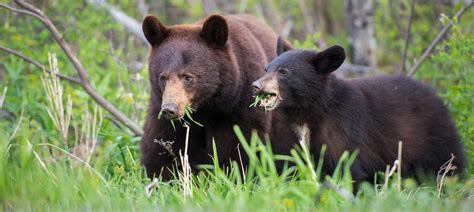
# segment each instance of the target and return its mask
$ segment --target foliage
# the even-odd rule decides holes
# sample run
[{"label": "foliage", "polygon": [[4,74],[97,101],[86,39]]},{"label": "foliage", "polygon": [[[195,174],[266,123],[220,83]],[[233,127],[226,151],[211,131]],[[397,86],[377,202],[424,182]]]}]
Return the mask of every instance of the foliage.
[{"label": "foliage", "polygon": [[[136,70],[129,64],[134,64],[136,57],[144,58],[147,51],[145,46],[136,48],[143,45],[135,40],[128,33],[112,20],[108,14],[101,10],[79,2],[72,3],[42,6],[45,11],[59,27],[67,41],[71,43],[79,58],[89,72],[89,77],[93,85],[100,94],[105,97],[122,111],[137,122],[143,120],[148,96],[147,72],[145,65]],[[27,121],[41,133],[47,135],[48,142],[57,145],[62,141],[47,112],[48,106],[48,101],[42,87],[40,76],[42,71],[16,57],[1,53],[0,58],[0,70],[3,76],[0,87],[8,87],[8,91],[3,109],[10,119],[18,118],[21,111],[25,111]],[[45,65],[48,64],[48,52],[57,53],[59,69],[63,75],[76,76],[73,68],[57,44],[52,41],[48,32],[39,21],[31,17],[8,12],[2,8],[2,21],[0,45],[15,49]],[[138,156],[137,138],[133,138],[126,130],[118,128],[109,115],[105,114],[99,137],[104,153],[112,160],[107,164],[111,170],[116,164],[130,166],[120,152],[124,151],[125,145],[129,145],[133,155]],[[82,112],[93,109],[92,99],[78,86],[63,82],[65,96],[70,95],[74,104],[72,113],[78,129],[82,127],[81,116]],[[77,138],[74,133],[70,133],[69,141],[70,147]],[[13,128],[14,123],[11,119],[5,128]]]},{"label": "foliage", "polygon": [[[28,210],[42,208],[50,210],[63,210],[71,208],[86,210],[95,209],[103,210],[126,209],[138,210],[151,209],[181,210],[185,209],[214,210],[307,210],[313,208],[324,210],[340,210],[344,209],[365,210],[399,209],[420,210],[436,209],[447,210],[459,210],[474,207],[473,202],[463,198],[474,185],[472,181],[460,188],[455,182],[449,182],[441,200],[437,199],[435,190],[431,187],[408,187],[401,193],[396,192],[395,185],[380,191],[366,186],[357,199],[346,198],[335,190],[325,188],[312,173],[320,174],[320,169],[310,166],[303,153],[294,150],[291,156],[280,156],[272,154],[268,145],[264,145],[255,134],[249,142],[245,140],[239,128],[235,128],[237,136],[241,139],[241,143],[252,162],[242,177],[236,163],[230,171],[223,170],[216,166],[218,158],[214,158],[214,166],[209,166],[207,171],[195,176],[192,185],[192,198],[183,195],[180,182],[176,179],[169,183],[159,182],[149,198],[146,194],[144,186],[149,180],[145,178],[141,167],[132,154],[126,154],[126,158],[131,161],[132,167],[128,171],[122,166],[115,166],[113,170],[102,170],[98,167],[89,168],[61,150],[44,144],[45,135],[30,136],[34,131],[29,129],[25,120],[18,123],[22,130],[21,134],[14,135],[15,139],[8,142],[2,142],[0,149],[0,198],[4,209],[15,209]],[[341,190],[351,191],[351,179],[347,172],[351,164],[349,154],[344,154],[335,174],[327,179]],[[294,162],[296,167],[285,169],[280,176],[275,167],[275,160],[282,160]],[[9,137],[11,132],[6,132],[5,136]]]},{"label": "foliage", "polygon": [[[431,57],[432,62],[427,64],[424,69],[419,70],[417,77],[423,79],[432,85],[437,88],[439,94],[445,101],[456,122],[461,139],[463,140],[466,148],[469,168],[469,174],[474,175],[474,165],[472,160],[474,157],[474,117],[472,114],[474,114],[474,76],[473,72],[474,64],[474,40],[472,36],[464,33],[458,25],[454,25],[451,36],[448,40],[438,47],[438,52]],[[450,20],[445,18],[445,21],[452,21]]]},{"label": "foliage", "polygon": [[[6,99],[0,110],[0,200],[3,210],[16,209],[30,210],[39,208],[49,210],[81,209],[86,210],[96,209],[111,210],[137,209],[262,210],[346,210],[467,210],[474,207],[473,195],[474,155],[474,74],[474,45],[472,22],[465,21],[456,25],[451,34],[430,59],[426,61],[417,73],[416,78],[435,87],[453,114],[460,135],[466,147],[470,166],[466,180],[461,182],[454,179],[447,180],[441,199],[437,199],[437,190],[433,185],[415,187],[410,179],[403,182],[403,192],[396,192],[396,183],[390,183],[389,189],[378,189],[368,186],[354,199],[346,199],[333,189],[329,189],[314,178],[314,171],[319,175],[317,162],[307,160],[304,151],[294,151],[291,156],[273,155],[267,146],[255,136],[248,142],[241,138],[241,143],[253,162],[242,177],[240,168],[223,170],[213,164],[203,173],[193,178],[192,197],[184,197],[178,178],[171,183],[159,182],[151,197],[147,197],[144,187],[149,183],[139,162],[138,142],[140,138],[130,136],[129,132],[115,123],[107,113],[101,113],[104,121],[97,125],[98,135],[98,145],[89,164],[81,162],[74,156],[85,135],[83,131],[92,120],[85,121],[82,115],[94,110],[94,103],[80,87],[60,81],[64,88],[64,96],[70,95],[73,101],[71,126],[66,145],[48,113],[49,103],[41,81],[42,71],[15,57],[0,52],[0,92],[7,86]],[[149,88],[145,63],[148,50],[119,25],[104,11],[82,1],[72,1],[65,4],[60,1],[37,1],[38,6],[52,19],[88,70],[93,85],[99,92],[128,116],[142,124],[144,118]],[[74,76],[73,68],[40,22],[33,18],[0,9],[0,45],[15,49],[45,65],[48,64],[48,53],[57,53],[59,68],[62,74]],[[347,45],[347,33],[343,28],[344,24],[341,0],[327,2],[328,14],[333,24],[312,35],[302,33],[303,24],[295,1],[268,1],[280,20],[294,16],[295,22],[290,38],[295,47],[317,50],[316,42],[323,37],[329,44]],[[395,72],[403,47],[403,36],[390,16],[387,0],[378,2],[375,19],[378,48],[378,63],[384,72]],[[408,52],[408,67],[430,42],[439,26],[433,23],[433,11],[431,5],[417,5],[411,43]],[[169,7],[156,12],[167,24],[192,23],[205,14],[202,7],[194,1],[167,1],[156,1],[159,7],[166,3]],[[341,163],[338,174],[325,180],[351,193],[350,176],[344,171],[350,164],[350,155],[346,154]],[[236,6],[236,12],[246,12],[258,15],[262,8],[259,0],[249,0]],[[141,15],[136,10],[134,1],[108,1],[140,21]],[[295,163],[296,167],[288,167],[281,175],[276,172],[274,165],[275,160],[286,160]],[[446,14],[451,14],[460,7],[441,7]],[[175,9],[180,16],[176,18],[166,15]],[[472,20],[473,12],[464,14],[463,20]],[[190,109],[188,119],[192,121]],[[237,136],[242,137],[237,128]]]}]

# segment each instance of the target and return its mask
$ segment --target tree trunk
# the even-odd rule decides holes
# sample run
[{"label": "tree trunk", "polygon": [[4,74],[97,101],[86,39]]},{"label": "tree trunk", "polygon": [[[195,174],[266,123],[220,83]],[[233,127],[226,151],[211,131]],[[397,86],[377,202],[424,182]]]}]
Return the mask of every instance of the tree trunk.
[{"label": "tree trunk", "polygon": [[274,0],[262,0],[259,5],[264,17],[267,22],[274,30],[280,34],[282,34],[283,27],[278,16],[279,15],[279,11],[278,10],[274,8],[275,3]]},{"label": "tree trunk", "polygon": [[149,13],[149,7],[145,1],[146,0],[137,0],[136,5],[137,9],[141,15],[143,17],[147,16]]},{"label": "tree trunk", "polygon": [[132,17],[123,12],[117,8],[109,4],[105,1],[100,1],[94,0],[96,1],[87,1],[90,3],[96,6],[101,7],[107,11],[112,17],[115,21],[124,27],[128,32],[132,34],[141,41],[144,45],[149,46],[148,42],[145,37],[142,31],[141,24],[142,23],[136,20]]},{"label": "tree trunk", "polygon": [[314,3],[314,8],[313,13],[315,13],[315,17],[317,25],[317,29],[322,33],[320,34],[326,34],[328,30],[326,29],[327,25],[326,26],[327,21],[326,18],[327,18],[324,13],[325,8],[324,8],[323,4],[324,5],[322,0],[315,0]]},{"label": "tree trunk", "polygon": [[314,26],[314,22],[312,19],[312,17],[307,8],[308,8],[306,3],[305,0],[299,0],[298,3],[299,6],[302,13],[303,22],[305,31],[305,34],[314,34],[316,31]]},{"label": "tree trunk", "polygon": [[215,0],[202,0],[203,12],[204,10],[205,15],[210,15],[216,12],[217,10],[217,5]]},{"label": "tree trunk", "polygon": [[234,0],[217,0],[216,3],[218,7],[219,9],[220,7],[220,12],[224,14],[235,14],[237,11],[237,2]]},{"label": "tree trunk", "polygon": [[346,17],[348,25],[349,37],[350,51],[351,59],[353,64],[358,65],[367,66],[375,68],[376,66],[376,40],[374,35],[373,18],[374,3],[373,0],[346,0],[345,5],[345,9]]}]

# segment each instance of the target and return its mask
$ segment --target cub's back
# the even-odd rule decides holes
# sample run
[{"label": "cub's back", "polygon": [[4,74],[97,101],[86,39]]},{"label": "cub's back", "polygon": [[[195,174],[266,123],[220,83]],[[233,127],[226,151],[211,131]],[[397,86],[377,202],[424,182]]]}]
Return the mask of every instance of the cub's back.
[{"label": "cub's back", "polygon": [[461,171],[465,167],[463,148],[459,141],[455,126],[451,119],[448,111],[441,99],[437,97],[434,89],[415,80],[404,76],[380,76],[376,77],[356,79],[347,81],[360,91],[366,100],[371,122],[382,128],[385,134],[391,137],[391,146],[396,146],[397,141],[403,141],[403,149],[404,159],[414,167],[419,165],[428,170],[439,170],[442,164],[449,160],[452,152],[456,157],[455,163]]}]

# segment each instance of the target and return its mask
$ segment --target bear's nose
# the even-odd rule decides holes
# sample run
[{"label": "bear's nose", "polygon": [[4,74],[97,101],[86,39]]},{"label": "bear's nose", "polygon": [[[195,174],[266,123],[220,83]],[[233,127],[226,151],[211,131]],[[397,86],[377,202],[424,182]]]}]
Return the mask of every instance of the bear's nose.
[{"label": "bear's nose", "polygon": [[260,80],[256,80],[258,81],[254,81],[252,84],[253,90],[255,94],[261,91],[262,87],[262,84]]},{"label": "bear's nose", "polygon": [[177,118],[178,114],[178,108],[176,104],[172,103],[166,103],[161,106],[161,112],[165,117],[169,119],[173,119]]}]

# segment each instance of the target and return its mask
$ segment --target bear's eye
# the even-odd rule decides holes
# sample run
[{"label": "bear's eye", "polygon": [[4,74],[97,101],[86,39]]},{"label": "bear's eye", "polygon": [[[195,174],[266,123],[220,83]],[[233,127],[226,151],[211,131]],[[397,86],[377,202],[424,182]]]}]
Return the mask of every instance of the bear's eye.
[{"label": "bear's eye", "polygon": [[194,81],[193,80],[193,77],[188,75],[184,75],[184,80],[189,83],[190,82]]},{"label": "bear's eye", "polygon": [[167,80],[167,77],[164,75],[160,75],[159,78],[159,80],[163,82]]},{"label": "bear's eye", "polygon": [[289,70],[285,68],[280,68],[278,71],[279,74],[283,76],[288,76],[289,74]]}]

